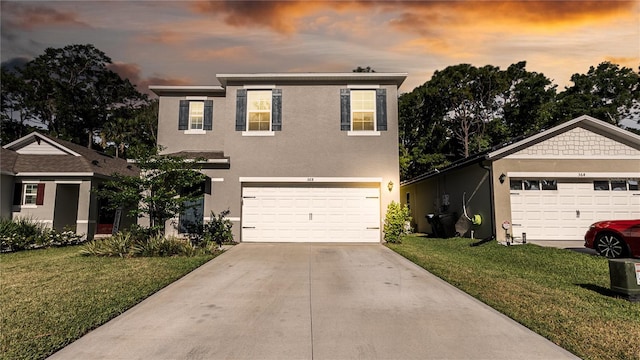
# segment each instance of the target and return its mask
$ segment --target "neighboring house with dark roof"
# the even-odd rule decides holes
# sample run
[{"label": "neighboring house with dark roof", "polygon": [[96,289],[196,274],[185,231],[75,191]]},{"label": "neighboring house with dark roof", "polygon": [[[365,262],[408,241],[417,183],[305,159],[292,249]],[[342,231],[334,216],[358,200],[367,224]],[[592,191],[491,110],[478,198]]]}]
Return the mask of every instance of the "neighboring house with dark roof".
[{"label": "neighboring house with dark roof", "polygon": [[[450,229],[441,229],[448,235],[459,234],[469,236],[473,230],[476,238],[494,237],[503,242],[508,234],[521,239],[524,232],[528,240],[582,240],[590,225],[598,220],[640,219],[640,136],[589,116],[585,115],[512,143],[466,158],[443,169],[435,170],[401,184],[401,201],[409,206],[418,232],[431,233],[435,230],[426,218],[431,214],[439,215]],[[473,225],[474,214],[479,216]]]},{"label": "neighboring house with dark roof", "polygon": [[[139,170],[125,160],[116,158],[73,143],[38,133],[33,132],[2,147],[1,160],[1,193],[0,216],[4,218],[28,217],[43,223],[59,231],[69,227],[80,234],[86,234],[90,240],[97,233],[110,233],[117,213],[105,209],[93,191],[115,173],[133,176],[139,176]],[[121,227],[136,221],[122,214],[119,220]]]},{"label": "neighboring house with dark roof", "polygon": [[149,86],[159,97],[158,144],[165,147],[164,152],[190,159],[205,158],[198,164],[207,177],[202,196],[192,209],[167,224],[168,232],[182,232],[183,222],[208,220],[211,212],[231,211],[228,217],[232,222],[235,241],[263,242],[381,242],[383,219],[389,202],[399,200],[398,112],[398,88],[406,78],[407,73],[267,73],[263,74],[216,74],[221,86]]}]

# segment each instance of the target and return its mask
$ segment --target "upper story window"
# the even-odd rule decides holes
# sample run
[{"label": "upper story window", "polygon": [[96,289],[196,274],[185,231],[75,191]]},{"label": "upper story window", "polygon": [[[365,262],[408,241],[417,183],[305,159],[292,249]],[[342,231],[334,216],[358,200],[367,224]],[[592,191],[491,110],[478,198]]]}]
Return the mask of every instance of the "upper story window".
[{"label": "upper story window", "polygon": [[212,130],[213,116],[213,100],[207,100],[204,98],[201,100],[180,100],[180,107],[178,123],[178,130],[185,130],[185,134],[197,134],[199,133],[204,134],[208,130]]},{"label": "upper story window", "polygon": [[236,95],[236,131],[241,131],[243,136],[273,136],[275,131],[282,131],[282,89],[273,89],[269,90],[261,89],[238,89]]},{"label": "upper story window", "polygon": [[341,89],[341,131],[348,131],[348,135],[358,136],[359,135],[380,135],[380,131],[387,131],[387,116],[386,89],[370,89],[348,88],[346,89]]},{"label": "upper story window", "polygon": [[247,96],[247,131],[271,131],[272,103],[272,92],[270,91],[248,91]]},{"label": "upper story window", "polygon": [[188,128],[192,130],[203,130],[204,120],[204,101],[189,101],[189,124]]},{"label": "upper story window", "polygon": [[351,131],[375,131],[375,109],[376,111],[375,91],[371,90],[351,90]]}]

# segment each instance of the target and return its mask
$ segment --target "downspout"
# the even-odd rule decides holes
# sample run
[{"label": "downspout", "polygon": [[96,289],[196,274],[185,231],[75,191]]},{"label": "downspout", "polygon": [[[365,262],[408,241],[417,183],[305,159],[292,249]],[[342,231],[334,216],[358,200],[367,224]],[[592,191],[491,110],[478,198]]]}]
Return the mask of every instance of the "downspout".
[{"label": "downspout", "polygon": [[495,214],[494,207],[495,194],[494,185],[493,170],[492,166],[484,166],[482,161],[480,161],[479,164],[480,167],[489,172],[490,184],[490,198],[491,228],[491,233],[494,240],[497,240],[496,228],[495,223]]}]

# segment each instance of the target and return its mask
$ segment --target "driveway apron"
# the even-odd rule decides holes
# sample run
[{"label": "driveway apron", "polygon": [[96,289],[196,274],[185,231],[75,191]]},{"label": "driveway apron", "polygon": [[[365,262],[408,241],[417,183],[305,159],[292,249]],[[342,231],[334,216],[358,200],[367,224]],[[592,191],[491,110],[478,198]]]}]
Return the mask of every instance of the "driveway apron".
[{"label": "driveway apron", "polygon": [[235,247],[53,355],[50,359],[516,359],[576,359],[573,355],[436,277],[381,245],[341,244],[243,244]]}]

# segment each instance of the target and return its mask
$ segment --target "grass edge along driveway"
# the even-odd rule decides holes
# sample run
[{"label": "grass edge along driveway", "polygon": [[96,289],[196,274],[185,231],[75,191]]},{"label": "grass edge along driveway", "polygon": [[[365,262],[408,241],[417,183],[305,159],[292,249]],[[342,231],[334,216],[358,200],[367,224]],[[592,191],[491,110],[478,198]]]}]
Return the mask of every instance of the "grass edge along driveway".
[{"label": "grass edge along driveway", "polygon": [[189,257],[139,258],[112,258],[84,257],[79,254],[79,246],[18,252],[0,255],[0,359],[38,359],[47,357],[93,329],[107,322],[161,289],[212,259],[213,255]]},{"label": "grass edge along driveway", "polygon": [[578,356],[587,359],[640,359],[640,303],[632,303],[616,297],[609,289],[608,260],[602,257],[560,249],[542,247],[531,244],[507,247],[494,241],[477,246],[471,246],[476,242],[471,239],[431,239],[411,236],[404,238],[402,244],[385,244],[391,249],[430,272],[531,329]]}]

